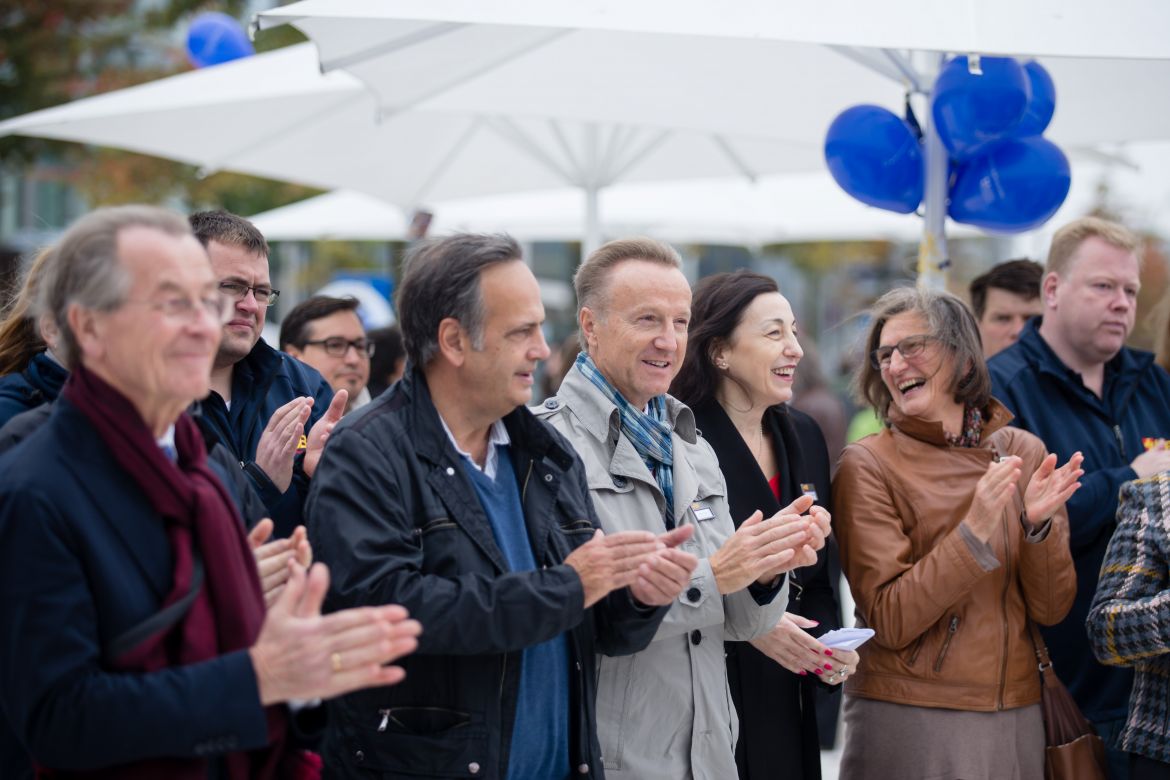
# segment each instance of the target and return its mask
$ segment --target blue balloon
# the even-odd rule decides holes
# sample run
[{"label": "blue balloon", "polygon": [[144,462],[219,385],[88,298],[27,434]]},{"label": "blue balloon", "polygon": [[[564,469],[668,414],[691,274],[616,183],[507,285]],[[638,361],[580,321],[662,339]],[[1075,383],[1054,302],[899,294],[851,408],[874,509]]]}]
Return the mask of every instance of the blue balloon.
[{"label": "blue balloon", "polygon": [[1030,84],[1030,97],[1024,117],[1013,134],[1017,137],[1039,135],[1044,132],[1054,115],[1056,95],[1054,82],[1045,68],[1033,59],[1023,65]]},{"label": "blue balloon", "polygon": [[967,56],[961,56],[948,61],[936,80],[932,101],[932,116],[940,138],[953,157],[961,161],[975,156],[994,142],[1010,136],[1021,122],[1028,107],[1029,93],[1028,75],[1019,62],[1011,58],[984,57],[980,59],[982,72],[979,76],[969,72]]},{"label": "blue balloon", "polygon": [[1038,227],[1052,217],[1064,201],[1069,191],[1071,180],[1069,162],[1061,150],[1053,143],[1039,136],[1006,140],[990,149],[987,153],[963,163],[958,170],[950,195],[949,216],[956,221],[995,231],[1020,232]]},{"label": "blue balloon", "polygon": [[866,204],[899,213],[912,213],[922,201],[924,186],[924,162],[918,139],[905,121],[885,108],[872,105],[858,105],[845,110],[833,122],[827,132],[824,151],[826,162],[834,179],[848,194]]},{"label": "blue balloon", "polygon": [[254,54],[254,49],[241,25],[233,18],[225,14],[217,12],[205,12],[196,16],[190,25],[186,43],[189,60],[197,68],[223,63]]}]

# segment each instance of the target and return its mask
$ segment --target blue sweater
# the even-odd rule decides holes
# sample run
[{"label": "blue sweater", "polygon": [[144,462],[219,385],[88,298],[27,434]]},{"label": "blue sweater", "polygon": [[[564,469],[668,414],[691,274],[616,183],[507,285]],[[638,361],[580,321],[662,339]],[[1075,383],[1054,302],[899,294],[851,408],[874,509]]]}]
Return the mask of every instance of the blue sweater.
[{"label": "blue sweater", "polygon": [[[508,763],[507,780],[544,780],[567,777],[569,773],[569,658],[565,634],[523,650],[516,712]],[[511,571],[532,571],[536,565],[525,523],[518,484],[508,447],[497,445],[498,460],[495,481],[491,480],[465,457],[464,466],[493,530],[494,535]]]},{"label": "blue sweater", "polygon": [[1151,353],[1125,348],[1106,365],[1102,399],[1083,386],[1080,375],[1065,366],[1038,333],[1040,318],[1033,318],[1021,333],[1018,343],[989,360],[994,395],[1017,416],[1012,423],[1039,436],[1062,464],[1079,449],[1084,455],[1082,486],[1067,503],[1070,526],[1070,542],[1078,579],[1077,597],[1069,614],[1059,625],[1042,630],[1057,672],[1087,716],[1097,722],[1126,716],[1132,683],[1132,671],[1098,664],[1091,651],[1084,626],[1109,540],[1114,532],[1120,484],[1137,477],[1129,463],[1145,450],[1145,438],[1170,438],[1170,375],[1154,363]]}]

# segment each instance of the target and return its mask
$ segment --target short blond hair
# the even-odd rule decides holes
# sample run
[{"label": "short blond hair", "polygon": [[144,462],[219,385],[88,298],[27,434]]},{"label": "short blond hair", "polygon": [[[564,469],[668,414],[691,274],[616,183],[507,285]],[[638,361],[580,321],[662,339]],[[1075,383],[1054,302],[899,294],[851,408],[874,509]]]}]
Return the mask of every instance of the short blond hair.
[{"label": "short blond hair", "polygon": [[1096,237],[1110,245],[1136,254],[1140,251],[1141,241],[1137,235],[1121,224],[1097,217],[1087,216],[1075,220],[1061,227],[1055,234],[1052,240],[1045,268],[1046,273],[1064,274],[1068,269],[1072,257],[1083,243],[1090,238]]},{"label": "short blond hair", "polygon": [[[602,301],[607,291],[607,279],[613,268],[625,261],[640,260],[681,270],[682,263],[680,255],[671,245],[654,239],[639,237],[610,241],[592,252],[578,268],[573,278],[579,316],[582,308],[588,307],[596,313],[603,309]],[[580,350],[588,352],[584,332],[579,332]]]}]

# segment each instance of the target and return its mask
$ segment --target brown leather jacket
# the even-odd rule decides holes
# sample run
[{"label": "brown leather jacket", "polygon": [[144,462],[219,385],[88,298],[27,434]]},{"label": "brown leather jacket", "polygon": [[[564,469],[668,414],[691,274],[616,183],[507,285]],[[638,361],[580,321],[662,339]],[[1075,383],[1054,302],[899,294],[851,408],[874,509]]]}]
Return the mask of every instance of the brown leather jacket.
[{"label": "brown leather jacket", "polygon": [[[1059,622],[1071,607],[1077,585],[1069,547],[1067,516],[1062,507],[1047,528],[1026,541],[1021,516],[1026,483],[1047,453],[1040,439],[1008,424],[1011,413],[993,399],[979,448],[948,447],[940,424],[908,419],[846,448],[833,481],[834,526],[840,546],[842,564],[857,606],[857,624],[873,628],[877,635],[863,648],[860,669],[845,685],[849,695],[911,705],[991,712],[1038,703],[1040,695],[1036,660],[1025,617],[1047,626]],[[962,524],[970,510],[974,489],[996,453],[1023,458],[1019,494],[1003,513],[1002,530],[985,546]]]}]

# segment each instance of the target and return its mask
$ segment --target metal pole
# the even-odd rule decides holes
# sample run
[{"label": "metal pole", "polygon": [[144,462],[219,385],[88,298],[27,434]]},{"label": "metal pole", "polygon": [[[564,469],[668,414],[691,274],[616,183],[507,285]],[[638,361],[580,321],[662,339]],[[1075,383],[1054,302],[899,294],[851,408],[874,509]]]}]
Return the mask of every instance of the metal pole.
[{"label": "metal pole", "polygon": [[[918,285],[928,289],[946,289],[947,269],[950,263],[945,232],[947,201],[948,155],[934,126],[930,110],[930,92],[924,92],[925,109],[918,111],[919,122],[924,131],[923,146],[925,166],[924,227],[918,255]],[[922,73],[924,83],[932,83],[945,59],[945,55],[923,53]]]},{"label": "metal pole", "polygon": [[602,173],[599,169],[600,160],[599,149],[599,127],[591,122],[585,129],[585,144],[584,155],[586,172],[584,184],[585,204],[585,226],[582,248],[582,261],[601,245],[601,234],[599,204],[599,192]]},{"label": "metal pole", "polygon": [[585,228],[582,249],[582,261],[601,245],[601,234],[599,204],[599,190],[595,183],[591,182],[584,188],[585,202]]}]

